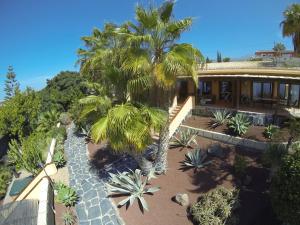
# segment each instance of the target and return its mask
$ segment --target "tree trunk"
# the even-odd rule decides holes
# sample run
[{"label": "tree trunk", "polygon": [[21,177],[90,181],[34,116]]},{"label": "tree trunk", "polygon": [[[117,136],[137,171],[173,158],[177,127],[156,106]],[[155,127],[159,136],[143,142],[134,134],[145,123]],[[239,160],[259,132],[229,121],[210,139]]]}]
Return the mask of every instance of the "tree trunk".
[{"label": "tree trunk", "polygon": [[132,156],[135,160],[137,163],[139,168],[142,172],[143,175],[147,176],[150,172],[153,167],[153,163],[151,162],[147,159],[141,154],[132,154]]},{"label": "tree trunk", "polygon": [[159,141],[158,150],[155,162],[155,172],[159,174],[162,174],[166,172],[167,168],[167,155],[169,147],[169,124],[167,123],[163,129],[161,131],[159,135],[160,135]]}]

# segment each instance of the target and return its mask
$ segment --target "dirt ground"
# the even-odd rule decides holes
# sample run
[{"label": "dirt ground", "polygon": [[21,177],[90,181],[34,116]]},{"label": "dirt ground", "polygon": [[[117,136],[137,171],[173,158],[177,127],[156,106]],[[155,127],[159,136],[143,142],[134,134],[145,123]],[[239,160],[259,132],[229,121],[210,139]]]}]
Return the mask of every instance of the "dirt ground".
[{"label": "dirt ground", "polygon": [[[230,134],[227,126],[226,125],[222,125],[212,129],[211,125],[213,117],[192,116],[185,120],[183,124],[186,125],[198,128],[206,129],[209,130],[226,134]],[[266,138],[263,134],[266,127],[262,126],[257,126],[251,125],[245,135],[242,136],[242,137],[254,140],[261,141],[265,141],[267,142],[272,140]],[[276,138],[280,138],[281,141],[288,141],[288,137],[289,137],[287,128],[283,127],[281,127],[279,132],[276,136]]]},{"label": "dirt ground", "polygon": [[[184,160],[186,151],[192,151],[192,149],[182,149],[178,148],[170,149],[168,153],[168,170],[166,175],[161,175],[156,179],[150,180],[151,186],[160,186],[161,190],[151,195],[144,195],[150,210],[142,214],[136,201],[128,210],[126,207],[119,208],[120,215],[128,225],[186,225],[193,224],[188,215],[188,211],[189,207],[184,207],[179,205],[172,200],[177,193],[188,193],[191,204],[195,203],[201,194],[213,189],[220,185],[230,188],[237,185],[238,180],[235,178],[232,167],[234,158],[236,154],[241,154],[245,156],[249,163],[247,174],[252,177],[252,182],[246,187],[240,188],[241,207],[238,211],[240,218],[239,225],[274,225],[278,224],[271,209],[267,194],[268,185],[266,181],[268,177],[268,171],[260,165],[260,154],[246,151],[246,149],[237,149],[233,146],[221,144],[224,154],[222,158],[213,157],[208,159],[213,161],[209,166],[195,173],[192,169],[188,170],[182,170],[181,163]],[[197,141],[203,150],[207,149],[210,145],[216,142],[201,137],[197,137]],[[96,153],[102,151],[94,145],[89,145],[89,149],[91,149],[91,153],[103,156],[105,152],[101,153]],[[116,204],[125,197],[116,197],[112,199]],[[108,162],[111,156],[107,156],[98,162]]]}]

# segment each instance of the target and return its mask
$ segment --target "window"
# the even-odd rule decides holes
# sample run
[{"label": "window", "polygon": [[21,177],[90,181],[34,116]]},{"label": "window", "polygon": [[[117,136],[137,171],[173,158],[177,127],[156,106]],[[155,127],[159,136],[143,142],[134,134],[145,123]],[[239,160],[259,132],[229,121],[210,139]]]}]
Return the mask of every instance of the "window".
[{"label": "window", "polygon": [[199,81],[199,94],[200,96],[211,95],[212,89],[212,82],[210,81]]},{"label": "window", "polygon": [[220,100],[222,100],[231,101],[232,97],[232,83],[229,81],[220,81]]},{"label": "window", "polygon": [[289,85],[289,84],[284,83],[280,83],[278,89],[278,95],[279,99],[283,100],[287,100],[288,99]]},{"label": "window", "polygon": [[294,107],[298,107],[299,105],[299,95],[300,85],[292,84],[290,90],[290,106]]},{"label": "window", "polygon": [[271,98],[272,96],[272,83],[270,82],[253,82],[253,97],[254,99],[263,98]]}]

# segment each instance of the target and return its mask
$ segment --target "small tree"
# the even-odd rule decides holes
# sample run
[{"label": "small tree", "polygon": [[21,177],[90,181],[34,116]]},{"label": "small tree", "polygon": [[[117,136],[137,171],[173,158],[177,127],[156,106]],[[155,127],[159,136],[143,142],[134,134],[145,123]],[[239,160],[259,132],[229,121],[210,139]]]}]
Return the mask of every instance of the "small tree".
[{"label": "small tree", "polygon": [[289,154],[284,157],[281,165],[275,176],[272,180],[271,188],[270,189],[272,205],[278,217],[282,221],[287,224],[299,225],[300,223],[299,217],[300,207],[300,152],[299,147],[293,154]]},{"label": "small tree", "polygon": [[211,60],[207,57],[206,59],[206,63],[211,63],[213,61]]},{"label": "small tree", "polygon": [[222,62],[222,57],[220,52],[218,50],[217,55],[217,61],[218,63]]},{"label": "small tree", "polygon": [[19,86],[19,84],[17,80],[16,79],[16,75],[14,71],[12,66],[10,66],[9,65],[8,70],[6,77],[5,86],[4,90],[6,95],[5,94],[5,98],[6,100],[12,98],[17,93],[20,91]]},{"label": "small tree", "polygon": [[223,58],[223,62],[230,62],[232,60],[228,57],[224,57],[226,58]]}]

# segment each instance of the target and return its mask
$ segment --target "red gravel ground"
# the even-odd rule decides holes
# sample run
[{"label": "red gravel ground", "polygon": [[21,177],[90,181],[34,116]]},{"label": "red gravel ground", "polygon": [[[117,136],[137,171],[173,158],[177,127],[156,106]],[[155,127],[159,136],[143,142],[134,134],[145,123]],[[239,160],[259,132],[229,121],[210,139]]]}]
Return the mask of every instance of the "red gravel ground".
[{"label": "red gravel ground", "polygon": [[[123,207],[119,209],[120,214],[127,225],[186,225],[193,224],[188,215],[188,207],[184,207],[177,204],[171,199],[178,193],[188,193],[191,204],[195,203],[201,194],[213,189],[220,185],[230,188],[236,185],[237,180],[235,179],[232,165],[236,154],[241,154],[245,156],[249,163],[247,174],[252,177],[252,181],[250,185],[241,189],[240,193],[241,201],[241,207],[238,211],[240,218],[239,225],[274,225],[278,224],[272,211],[270,205],[266,192],[268,187],[266,181],[268,177],[268,171],[261,166],[259,160],[261,155],[257,153],[249,152],[245,149],[237,149],[233,146],[225,144],[221,144],[224,151],[224,157],[220,158],[214,157],[208,160],[213,160],[212,164],[196,173],[192,170],[182,171],[180,162],[184,160],[187,149],[174,148],[169,150],[168,157],[168,170],[166,175],[161,175],[156,179],[149,180],[152,186],[160,186],[161,190],[151,195],[144,195],[149,207],[149,212],[141,213],[137,202],[127,209]],[[216,142],[200,137],[196,137],[201,149],[207,149],[208,146]],[[104,151],[91,144],[89,146],[90,152],[94,155],[106,155],[98,152]],[[114,200],[116,204],[125,197],[115,197]],[[111,156],[107,156],[105,161],[108,162]]]},{"label": "red gravel ground", "polygon": [[[211,123],[213,118],[211,117],[192,116],[185,120],[183,124],[186,125],[193,127],[200,128],[217,132],[222,133],[228,134],[230,132],[229,131],[226,125],[222,125],[215,128],[211,128]],[[262,126],[257,126],[251,125],[245,135],[242,136],[242,137],[254,140],[261,141],[272,141],[269,139],[265,138],[263,134],[266,127]],[[276,138],[277,137],[279,136],[281,141],[288,141],[289,134],[287,128],[280,128],[280,134],[277,134]]]}]

